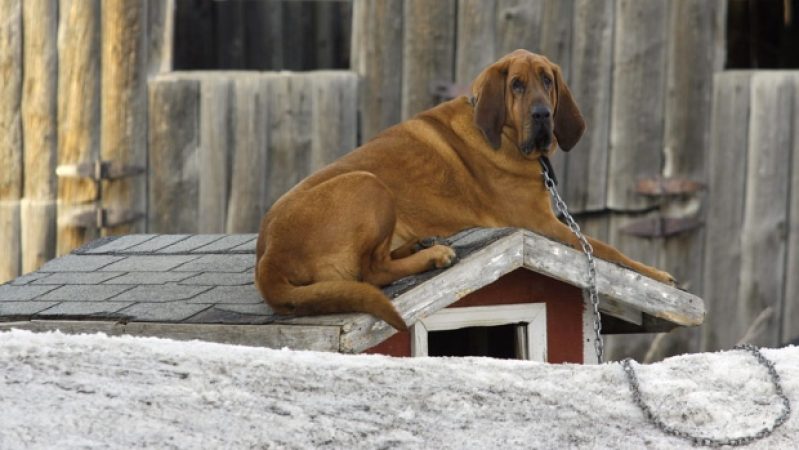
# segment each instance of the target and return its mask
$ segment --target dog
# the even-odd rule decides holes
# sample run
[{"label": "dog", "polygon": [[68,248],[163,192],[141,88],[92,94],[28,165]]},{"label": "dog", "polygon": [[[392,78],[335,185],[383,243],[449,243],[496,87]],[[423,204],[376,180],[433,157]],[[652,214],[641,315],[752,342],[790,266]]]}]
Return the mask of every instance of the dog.
[{"label": "dog", "polygon": [[[452,99],[386,130],[367,143],[309,176],[277,200],[261,221],[256,251],[255,282],[266,301],[278,314],[301,315],[350,312],[365,312],[380,318],[398,330],[406,330],[406,323],[379,288],[409,275],[451,265],[456,253],[446,245],[419,246],[424,238],[450,235],[471,227],[522,227],[579,249],[578,241],[567,227],[556,218],[543,180],[539,157],[551,155],[558,146],[566,152],[574,147],[584,132],[586,125],[558,66],[544,56],[518,49],[486,68],[472,83],[472,96]],[[630,259],[608,244],[589,239],[597,257],[629,268],[663,283],[674,283],[670,274]]]}]

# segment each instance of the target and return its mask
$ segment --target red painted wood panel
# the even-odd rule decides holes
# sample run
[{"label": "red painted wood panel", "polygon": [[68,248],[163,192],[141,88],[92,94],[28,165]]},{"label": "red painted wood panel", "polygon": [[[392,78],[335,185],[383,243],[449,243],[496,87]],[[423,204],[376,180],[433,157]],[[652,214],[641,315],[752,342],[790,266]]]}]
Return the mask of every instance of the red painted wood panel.
[{"label": "red painted wood panel", "polygon": [[[573,286],[525,269],[517,269],[494,282],[466,296],[449,307],[462,307],[545,302],[547,307],[548,361],[552,363],[583,363],[583,327],[582,318],[584,305],[581,290]],[[364,353],[377,353],[395,356],[410,356],[410,335],[407,331],[394,335],[382,343],[365,351]]]}]

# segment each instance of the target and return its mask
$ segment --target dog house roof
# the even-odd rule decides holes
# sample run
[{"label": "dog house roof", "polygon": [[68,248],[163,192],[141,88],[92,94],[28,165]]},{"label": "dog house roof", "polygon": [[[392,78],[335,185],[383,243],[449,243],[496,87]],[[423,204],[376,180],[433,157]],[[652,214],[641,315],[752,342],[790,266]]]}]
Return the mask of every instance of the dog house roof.
[{"label": "dog house roof", "polygon": [[[387,324],[367,314],[345,314],[305,317],[277,316],[263,301],[253,283],[256,235],[149,235],[102,238],[65,256],[49,262],[40,269],[0,286],[0,328],[57,329],[67,332],[87,332],[102,331],[111,334],[129,334],[198,339],[261,346],[348,352],[359,352],[385,340],[395,331]],[[408,324],[431,314],[518,268],[525,268],[581,288],[585,287],[585,259],[581,252],[523,229],[469,229],[448,239],[460,258],[452,267],[402,279],[384,289]],[[627,269],[599,260],[597,279],[602,311],[630,327],[626,331],[647,332],[700,324],[704,316],[704,304],[698,297],[655,281]]]}]

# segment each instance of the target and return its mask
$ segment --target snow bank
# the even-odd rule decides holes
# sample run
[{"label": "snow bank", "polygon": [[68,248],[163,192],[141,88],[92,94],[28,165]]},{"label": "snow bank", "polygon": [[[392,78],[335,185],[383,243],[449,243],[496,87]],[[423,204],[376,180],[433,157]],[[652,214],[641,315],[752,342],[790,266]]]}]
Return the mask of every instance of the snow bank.
[{"label": "snow bank", "polygon": [[[0,448],[276,448],[489,448],[500,447],[539,448],[591,447],[608,448],[662,448],[691,447],[687,442],[663,435],[647,423],[634,405],[620,365],[580,366],[483,359],[402,359],[274,350],[205,343],[97,335],[68,336],[59,333],[37,334],[15,331],[0,333]],[[667,423],[705,435],[727,437],[750,434],[771,423],[780,410],[766,372],[751,355],[740,351],[675,357],[653,365],[637,367],[646,399]],[[763,351],[775,363],[791,402],[799,404],[799,347]],[[772,436],[751,446],[755,448],[794,448],[799,440],[799,420],[794,416]]]}]

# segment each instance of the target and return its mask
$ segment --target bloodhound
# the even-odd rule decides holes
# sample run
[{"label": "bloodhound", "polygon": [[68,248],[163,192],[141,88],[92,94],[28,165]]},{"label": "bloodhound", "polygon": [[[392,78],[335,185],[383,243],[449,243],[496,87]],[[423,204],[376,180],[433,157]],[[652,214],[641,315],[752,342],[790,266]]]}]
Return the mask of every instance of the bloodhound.
[{"label": "bloodhound", "polygon": [[[419,249],[420,240],[433,236],[449,236],[469,227],[521,227],[576,247],[577,241],[568,228],[557,219],[543,181],[539,157],[552,154],[559,145],[566,152],[576,145],[585,129],[585,122],[557,66],[542,56],[518,49],[485,69],[472,84],[472,96],[450,100],[386,130],[367,143],[305,179],[277,201],[262,219],[257,245],[256,286],[277,313],[299,315],[365,311],[401,330],[407,326],[387,297],[377,288],[409,275],[452,264],[455,252],[443,244]],[[674,282],[669,274],[628,258],[609,245],[589,239],[597,257],[625,266],[664,283]]]}]

